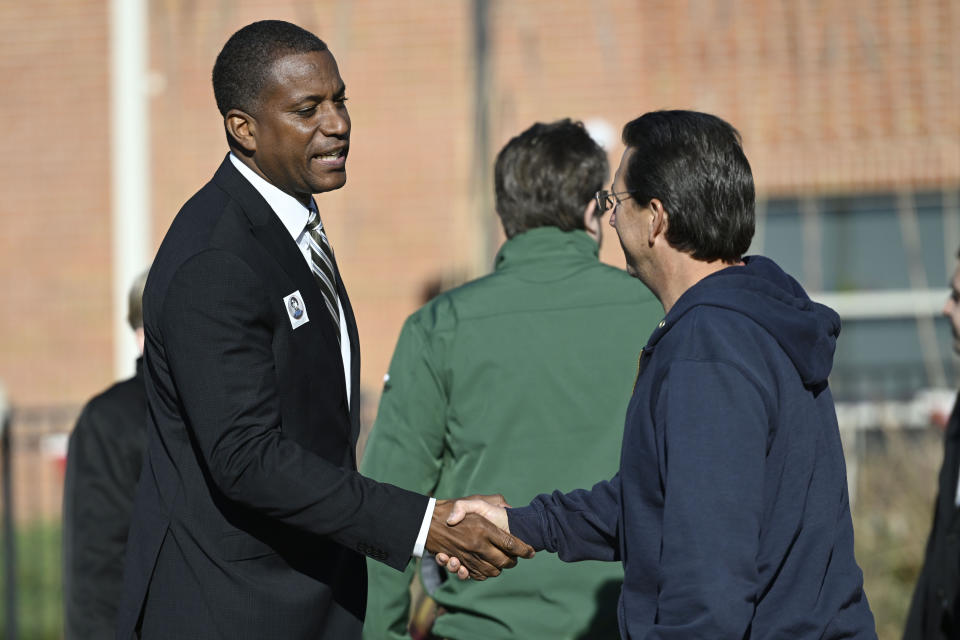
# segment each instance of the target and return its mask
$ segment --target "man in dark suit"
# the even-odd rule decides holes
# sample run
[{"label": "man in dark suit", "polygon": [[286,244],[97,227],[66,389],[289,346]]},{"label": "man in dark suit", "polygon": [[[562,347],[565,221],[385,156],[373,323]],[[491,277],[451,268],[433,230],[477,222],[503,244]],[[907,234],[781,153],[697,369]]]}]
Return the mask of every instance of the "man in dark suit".
[{"label": "man in dark suit", "polygon": [[[933,524],[927,543],[923,567],[915,589],[904,633],[904,640],[947,640],[960,636],[960,396],[959,394],[945,431],[943,464],[940,471],[938,495],[935,503]],[[951,293],[941,313],[950,320],[953,335],[953,349],[960,355],[960,263],[958,265],[951,281]]]},{"label": "man in dark suit", "polygon": [[[135,376],[115,384],[89,401],[82,411],[69,440],[63,498],[63,575],[65,636],[67,640],[107,639],[113,636],[122,586],[124,556],[134,496],[146,446],[146,402],[143,374],[143,357],[138,357]],[[145,271],[132,285],[128,301],[128,321],[135,334],[140,354],[143,349],[142,295],[147,275]]]},{"label": "man in dark suit", "polygon": [[231,36],[218,57],[213,72],[214,91],[231,150],[212,180],[187,202],[171,225],[151,269],[144,300],[149,443],[130,538],[118,638],[341,639],[360,638],[366,595],[365,555],[401,570],[424,547],[431,551],[457,550],[469,558],[472,578],[492,576],[533,550],[477,516],[462,529],[444,524],[452,504],[369,480],[356,472],[355,445],[360,426],[358,417],[359,347],[354,316],[312,194],[342,187],[350,134],[344,85],[332,55],[317,37],[286,22],[266,21],[249,25]]}]

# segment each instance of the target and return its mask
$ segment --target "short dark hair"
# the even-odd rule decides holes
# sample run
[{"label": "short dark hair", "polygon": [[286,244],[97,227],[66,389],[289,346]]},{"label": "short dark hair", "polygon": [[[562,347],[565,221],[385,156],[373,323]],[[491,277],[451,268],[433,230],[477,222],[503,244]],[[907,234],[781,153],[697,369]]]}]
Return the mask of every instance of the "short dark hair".
[{"label": "short dark hair", "polygon": [[223,116],[231,109],[238,109],[255,115],[260,95],[267,83],[274,63],[286,55],[328,50],[326,44],[315,35],[292,23],[276,20],[265,20],[252,23],[240,29],[230,37],[217,57],[212,75],[214,93],[218,109]]},{"label": "short dark hair", "polygon": [[498,154],[495,165],[496,209],[508,238],[537,227],[552,226],[568,231],[584,228],[583,213],[596,191],[602,188],[610,170],[605,152],[590,136],[581,123],[565,119],[551,123],[537,123],[509,141]]},{"label": "short dark hair", "polygon": [[751,168],[743,152],[740,133],[727,122],[710,114],[679,110],[650,112],[626,124],[622,136],[623,143],[633,150],[624,174],[625,187],[637,202],[645,205],[653,198],[659,199],[668,213],[667,242],[673,247],[703,261],[721,260],[728,263],[736,262],[748,251],[755,229],[755,192]]}]

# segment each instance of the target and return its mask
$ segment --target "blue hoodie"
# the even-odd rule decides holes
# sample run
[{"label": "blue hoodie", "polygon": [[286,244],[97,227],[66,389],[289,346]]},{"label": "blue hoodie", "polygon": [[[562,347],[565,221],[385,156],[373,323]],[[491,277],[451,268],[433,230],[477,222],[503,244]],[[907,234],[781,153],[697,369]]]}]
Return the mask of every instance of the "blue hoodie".
[{"label": "blue hoodie", "polygon": [[592,490],[539,496],[526,508],[508,510],[511,532],[539,549],[557,552],[563,560],[597,559],[622,561],[626,574],[618,609],[623,638],[876,638],[875,628],[855,558],[844,460],[832,397],[827,383],[841,321],[830,308],[811,301],[798,283],[767,258],[757,256],[704,278],[683,294],[651,336],[641,356],[637,380],[627,412],[619,472],[612,480],[595,485]]}]

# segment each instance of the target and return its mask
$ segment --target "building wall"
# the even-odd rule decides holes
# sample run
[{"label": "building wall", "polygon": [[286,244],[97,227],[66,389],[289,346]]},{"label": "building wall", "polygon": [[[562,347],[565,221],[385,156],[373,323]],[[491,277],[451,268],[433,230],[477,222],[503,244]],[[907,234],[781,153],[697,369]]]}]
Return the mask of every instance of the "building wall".
[{"label": "building wall", "polygon": [[33,2],[5,2],[0,5],[0,83],[3,87],[0,115],[4,128],[4,150],[0,157],[0,280],[3,294],[0,309],[0,378],[13,402],[30,404],[77,400],[109,382],[112,344],[109,307],[110,284],[108,92],[107,4],[101,0],[72,1],[40,0]]},{"label": "building wall", "polygon": [[[775,195],[957,187],[960,177],[960,5],[949,0],[894,2],[821,0],[811,3],[702,0],[679,2],[599,0],[590,1],[489,2],[490,73],[489,78],[490,154],[531,122],[568,116],[607,123],[613,133],[612,167],[619,161],[618,131],[624,122],[652,108],[692,108],[718,113],[740,129],[762,193]],[[347,85],[353,128],[347,187],[318,199],[357,313],[363,347],[363,387],[375,401],[402,319],[418,305],[424,282],[441,275],[475,275],[490,265],[498,238],[489,185],[477,184],[474,136],[474,64],[470,1],[271,1],[156,0],[149,4],[152,167],[152,246],[156,246],[180,205],[211,176],[226,149],[209,82],[213,59],[230,33],[252,20],[270,17],[292,20],[317,33],[329,43]],[[113,380],[110,298],[108,3],[104,0],[33,1],[0,3],[0,114],[6,126],[6,153],[0,155],[0,276],[4,293],[0,314],[0,376],[13,401],[23,406],[79,403]],[[611,229],[602,259],[624,264]]]}]

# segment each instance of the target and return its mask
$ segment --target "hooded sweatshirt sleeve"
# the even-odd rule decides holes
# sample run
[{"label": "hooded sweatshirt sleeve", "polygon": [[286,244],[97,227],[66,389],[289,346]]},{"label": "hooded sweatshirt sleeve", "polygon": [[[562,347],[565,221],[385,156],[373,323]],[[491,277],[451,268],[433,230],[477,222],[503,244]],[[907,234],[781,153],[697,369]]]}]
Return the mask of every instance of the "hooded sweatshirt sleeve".
[{"label": "hooded sweatshirt sleeve", "polygon": [[565,494],[559,491],[538,496],[526,507],[507,510],[510,532],[537,549],[557,553],[562,560],[569,562],[584,560],[616,561],[620,559],[618,551],[619,546],[617,536],[620,508],[620,477],[618,473],[612,480],[599,482],[589,490],[576,490]]},{"label": "hooded sweatshirt sleeve", "polygon": [[745,371],[728,361],[680,360],[673,362],[659,390],[654,417],[662,446],[660,466],[664,489],[663,536],[656,623],[649,633],[649,638],[744,637],[750,626],[758,589],[757,557],[763,506],[764,466],[768,427],[767,409],[761,391]]}]

